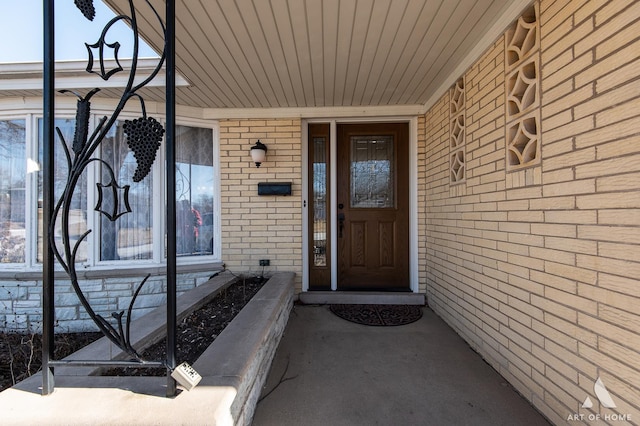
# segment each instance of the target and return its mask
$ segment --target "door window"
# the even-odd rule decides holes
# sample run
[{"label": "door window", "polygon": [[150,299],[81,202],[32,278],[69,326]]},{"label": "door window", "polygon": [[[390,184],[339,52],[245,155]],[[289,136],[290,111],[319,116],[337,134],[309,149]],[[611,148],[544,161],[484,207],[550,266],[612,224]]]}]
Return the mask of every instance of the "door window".
[{"label": "door window", "polygon": [[393,208],[395,204],[394,195],[394,177],[395,173],[394,166],[394,145],[392,136],[353,136],[350,138],[351,148],[350,183],[351,193],[350,202],[352,208]]}]

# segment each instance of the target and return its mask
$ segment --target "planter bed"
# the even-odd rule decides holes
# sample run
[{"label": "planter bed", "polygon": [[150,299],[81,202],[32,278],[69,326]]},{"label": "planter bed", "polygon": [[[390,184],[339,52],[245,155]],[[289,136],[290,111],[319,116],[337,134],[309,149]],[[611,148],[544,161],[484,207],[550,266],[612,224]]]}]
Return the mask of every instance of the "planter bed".
[{"label": "planter bed", "polygon": [[[56,368],[56,390],[52,395],[44,397],[40,395],[41,376],[38,374],[0,394],[0,409],[3,413],[3,424],[33,423],[64,424],[130,424],[134,423],[171,424],[250,424],[258,398],[293,304],[294,273],[275,273],[193,365],[203,379],[197,387],[188,392],[182,391],[175,399],[165,398],[166,379],[161,377],[86,377],[95,371],[78,368]],[[228,285],[234,278],[228,274],[223,274],[182,295],[178,300],[178,312],[193,311],[214,297],[216,290]],[[164,331],[164,307],[139,319],[131,326],[135,333],[132,337],[136,345],[144,346]],[[72,355],[72,359],[96,359],[95,354],[109,353],[110,342],[103,338]],[[112,358],[120,356],[114,351]]]},{"label": "planter bed", "polygon": [[[192,312],[185,311],[178,319],[176,334],[176,357],[177,363],[186,362],[193,365],[207,348],[247,304],[263,286],[266,280],[265,278],[249,277],[238,277],[229,285],[219,290],[211,300]],[[166,367],[159,368],[128,367],[126,368],[108,368],[100,375],[111,376],[136,375],[140,376],[151,375],[166,376]],[[159,340],[144,348],[137,348],[143,360],[166,360],[166,338],[164,334],[158,336]]]}]

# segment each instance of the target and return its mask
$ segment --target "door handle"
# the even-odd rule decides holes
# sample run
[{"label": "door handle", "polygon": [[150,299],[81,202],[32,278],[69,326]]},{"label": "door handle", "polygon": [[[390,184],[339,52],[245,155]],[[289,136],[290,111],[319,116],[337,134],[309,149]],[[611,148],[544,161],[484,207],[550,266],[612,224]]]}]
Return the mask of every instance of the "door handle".
[{"label": "door handle", "polygon": [[339,238],[342,238],[343,236],[344,223],[345,219],[345,214],[343,213],[338,213],[338,218],[339,228],[338,226],[339,232]]}]

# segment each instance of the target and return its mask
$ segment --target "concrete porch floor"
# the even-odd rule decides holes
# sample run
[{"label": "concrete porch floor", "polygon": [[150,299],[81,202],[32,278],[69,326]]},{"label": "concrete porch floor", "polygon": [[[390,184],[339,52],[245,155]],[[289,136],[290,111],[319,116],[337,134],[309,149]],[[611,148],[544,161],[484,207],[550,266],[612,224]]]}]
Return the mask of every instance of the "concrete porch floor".
[{"label": "concrete porch floor", "polygon": [[332,314],[327,306],[298,306],[292,311],[253,419],[253,426],[320,425],[514,425],[549,425],[548,421],[506,383],[504,379],[475,353],[458,335],[427,307],[423,307],[423,318],[411,324],[397,327],[369,327],[348,322]]}]

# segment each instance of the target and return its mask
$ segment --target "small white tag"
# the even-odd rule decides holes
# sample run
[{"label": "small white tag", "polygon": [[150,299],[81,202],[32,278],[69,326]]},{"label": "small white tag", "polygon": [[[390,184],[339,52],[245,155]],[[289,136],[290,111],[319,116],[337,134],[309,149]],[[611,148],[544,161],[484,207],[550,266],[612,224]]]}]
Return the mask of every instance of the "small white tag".
[{"label": "small white tag", "polygon": [[179,385],[183,386],[188,392],[199,383],[202,378],[193,367],[190,366],[187,362],[183,362],[172,372],[171,376],[177,381]]}]

